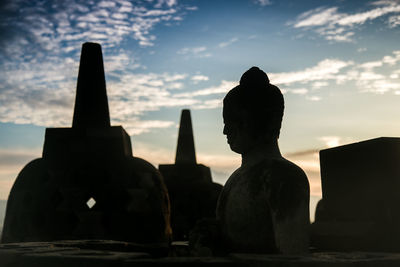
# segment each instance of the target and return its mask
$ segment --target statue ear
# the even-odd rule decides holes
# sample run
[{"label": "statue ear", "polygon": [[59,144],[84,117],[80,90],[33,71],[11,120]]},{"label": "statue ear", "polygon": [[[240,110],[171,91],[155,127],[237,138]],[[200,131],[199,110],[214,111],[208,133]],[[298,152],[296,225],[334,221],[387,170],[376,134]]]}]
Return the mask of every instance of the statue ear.
[{"label": "statue ear", "polygon": [[279,113],[277,112],[273,112],[271,117],[270,126],[270,130],[274,138],[278,139],[279,138],[280,128],[281,130],[282,119]]}]

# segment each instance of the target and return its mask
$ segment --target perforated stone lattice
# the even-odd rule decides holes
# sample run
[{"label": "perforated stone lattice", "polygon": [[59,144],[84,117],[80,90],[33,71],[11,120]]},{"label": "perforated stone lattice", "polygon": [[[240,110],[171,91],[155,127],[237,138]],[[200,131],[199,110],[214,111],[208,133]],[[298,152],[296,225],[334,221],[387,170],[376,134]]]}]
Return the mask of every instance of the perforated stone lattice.
[{"label": "perforated stone lattice", "polygon": [[86,205],[90,208],[88,209],[92,209],[96,203],[95,199],[91,197],[86,203]]}]

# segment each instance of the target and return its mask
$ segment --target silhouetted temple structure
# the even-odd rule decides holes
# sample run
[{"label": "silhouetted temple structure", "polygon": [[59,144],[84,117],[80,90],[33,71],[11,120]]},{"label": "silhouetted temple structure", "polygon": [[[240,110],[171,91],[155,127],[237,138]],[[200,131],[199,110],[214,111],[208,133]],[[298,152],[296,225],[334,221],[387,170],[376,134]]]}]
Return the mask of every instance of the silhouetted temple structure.
[{"label": "silhouetted temple structure", "polygon": [[152,243],[167,247],[171,237],[169,222],[169,206],[168,195],[160,173],[148,162],[132,156],[130,137],[121,126],[110,126],[110,120],[106,90],[101,48],[99,44],[85,43],[82,49],[77,86],[75,107],[72,128],[47,128],[46,132],[42,158],[36,159],[25,166],[18,176],[12,188],[8,201],[2,239],[2,243],[29,241],[47,241],[67,239],[103,239],[129,241],[140,243]]},{"label": "silhouetted temple structure", "polygon": [[315,221],[312,227],[312,243],[318,250],[353,251],[400,251],[400,211],[399,207],[400,199],[400,163],[400,138],[393,138],[383,137],[320,151],[321,177],[323,198],[317,206]]},{"label": "silhouetted temple structure", "polygon": [[[27,164],[19,174],[12,188],[8,201],[0,249],[0,266],[12,267],[39,266],[84,266],[88,267],[111,266],[149,266],[237,266],[244,267],[319,266],[339,267],[368,266],[400,266],[400,178],[400,138],[383,137],[320,151],[321,174],[323,198],[318,204],[315,222],[312,226],[312,249],[306,254],[295,254],[303,251],[295,248],[299,244],[307,250],[309,221],[308,210],[308,183],[302,170],[282,157],[277,143],[283,114],[283,97],[278,88],[271,84],[266,74],[254,67],[241,78],[240,85],[232,89],[224,99],[224,133],[232,150],[242,155],[242,165],[229,179],[220,197],[216,219],[216,204],[222,186],[212,182],[210,168],[196,162],[192,124],[189,110],[182,110],[175,164],[159,165],[159,171],[146,161],[132,156],[130,137],[121,126],[111,126],[107,98],[101,47],[94,43],[85,43],[82,48],[72,128],[47,128],[42,157]],[[172,219],[175,240],[185,240],[198,219],[210,217],[215,218],[197,223],[197,236],[198,252],[184,242],[171,243],[170,214]],[[214,242],[221,246],[222,253],[213,258],[205,245]],[[276,96],[264,95],[265,91],[253,92],[265,87]],[[213,222],[219,226],[214,229],[205,227]],[[167,190],[168,186],[171,202],[171,211]],[[259,157],[248,157],[250,152]],[[274,142],[265,142],[269,138]]]},{"label": "silhouetted temple structure", "polygon": [[210,168],[201,164],[197,164],[196,159],[194,142],[190,110],[182,110],[176,154],[175,164],[159,165],[159,169],[163,176],[168,189],[171,205],[171,223],[173,231],[174,240],[187,240],[189,232],[193,227],[198,219],[209,217],[215,217],[215,212],[217,200],[222,187],[221,185],[212,182],[212,180]]}]

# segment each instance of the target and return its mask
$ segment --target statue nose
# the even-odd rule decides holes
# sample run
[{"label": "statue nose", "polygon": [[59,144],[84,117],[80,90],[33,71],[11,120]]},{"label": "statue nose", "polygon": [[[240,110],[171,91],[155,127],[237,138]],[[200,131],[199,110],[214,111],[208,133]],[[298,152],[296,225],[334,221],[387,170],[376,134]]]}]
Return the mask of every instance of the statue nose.
[{"label": "statue nose", "polygon": [[223,134],[226,135],[229,133],[229,128],[225,123],[223,130]]}]

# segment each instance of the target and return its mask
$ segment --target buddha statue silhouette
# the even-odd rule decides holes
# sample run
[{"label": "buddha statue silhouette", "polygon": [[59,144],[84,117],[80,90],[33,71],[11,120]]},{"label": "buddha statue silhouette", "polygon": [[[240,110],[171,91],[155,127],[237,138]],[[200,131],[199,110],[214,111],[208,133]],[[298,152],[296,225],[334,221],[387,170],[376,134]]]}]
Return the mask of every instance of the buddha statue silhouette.
[{"label": "buddha statue silhouette", "polygon": [[309,206],[309,185],[306,175],[300,167],[282,157],[278,145],[278,141],[284,109],[284,100],[281,91],[274,85],[270,84],[269,79],[265,72],[256,67],[252,67],[242,75],[239,85],[228,92],[223,102],[224,133],[231,150],[242,155],[242,164],[230,177],[226,183],[220,195],[217,206],[217,220],[223,245],[228,251],[252,253],[277,253],[290,254],[303,253],[308,250]]}]

